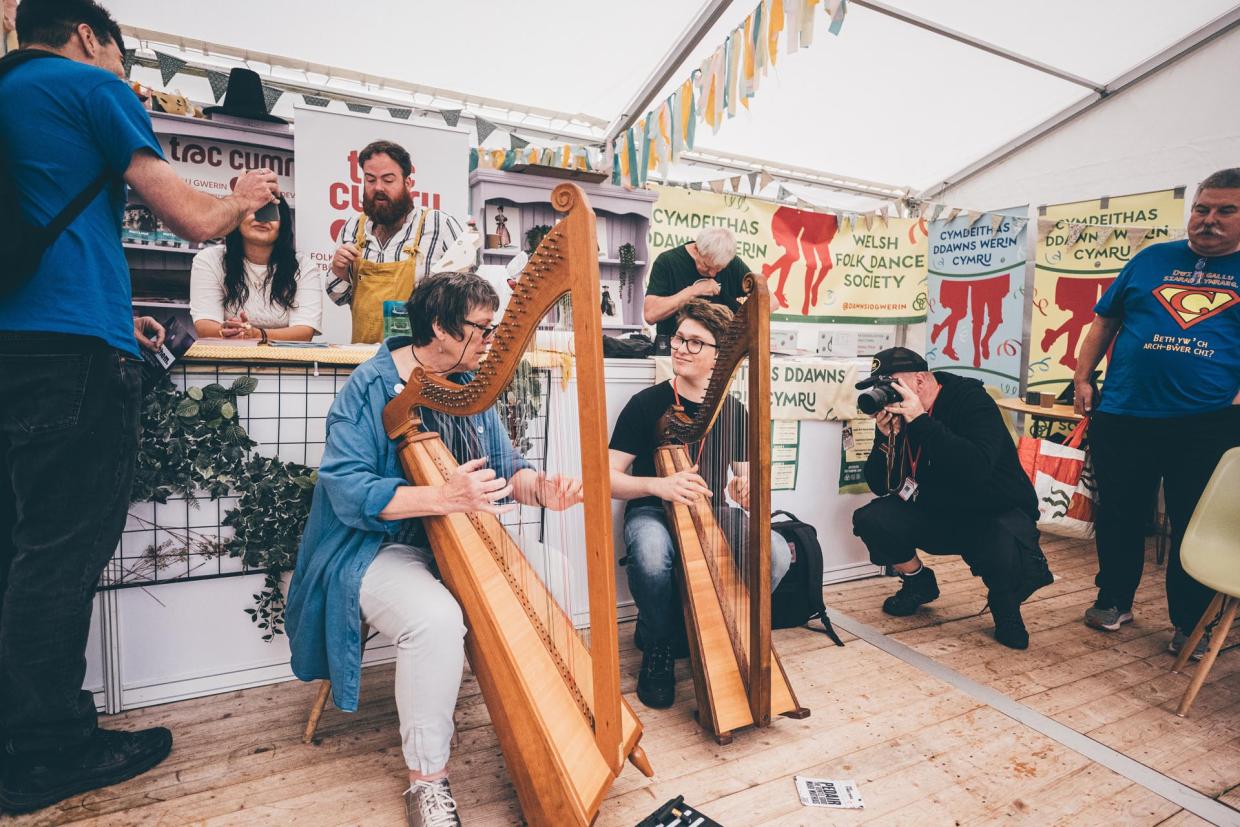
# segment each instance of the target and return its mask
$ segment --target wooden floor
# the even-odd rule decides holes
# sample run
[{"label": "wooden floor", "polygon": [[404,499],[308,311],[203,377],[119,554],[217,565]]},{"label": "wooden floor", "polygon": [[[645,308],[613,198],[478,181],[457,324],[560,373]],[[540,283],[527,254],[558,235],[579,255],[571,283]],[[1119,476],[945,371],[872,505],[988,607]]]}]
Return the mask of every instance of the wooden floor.
[{"label": "wooden floor", "polygon": [[[812,716],[800,721],[781,719],[766,730],[741,733],[728,747],[719,747],[694,724],[687,664],[679,662],[678,702],[671,710],[647,710],[629,695],[647,730],[643,743],[657,773],[650,781],[628,767],[613,787],[597,824],[633,825],[662,802],[679,794],[723,825],[857,823],[943,825],[997,823],[1179,825],[1203,822],[1178,806],[910,665],[854,638],[841,650],[811,631],[787,630],[774,633],[790,679]],[[989,637],[990,618],[974,616],[984,606],[984,589],[957,559],[933,560],[943,595],[913,619],[888,618],[878,608],[896,582],[880,578],[829,588],[827,605],[875,627],[940,662],[1240,811],[1240,650],[1224,652],[1188,720],[1171,713],[1189,678],[1171,674],[1162,575],[1151,560],[1131,625],[1112,635],[1084,628],[1079,619],[1093,598],[1093,544],[1051,540],[1044,545],[1058,580],[1025,605],[1032,646],[1020,654],[1000,647]],[[58,808],[4,824],[184,825],[189,824],[402,825],[403,765],[391,692],[392,667],[368,669],[357,715],[327,711],[315,746],[299,743],[314,687],[291,683],[130,712],[106,722],[125,729],[164,724],[175,730],[176,746],[166,763],[137,780],[66,802]],[[449,768],[466,825],[518,825],[521,817],[476,682],[466,679],[458,710],[458,739]],[[866,808],[860,811],[810,810],[799,805],[792,778],[796,774],[857,780]],[[622,626],[624,689],[632,694],[640,659]]]}]

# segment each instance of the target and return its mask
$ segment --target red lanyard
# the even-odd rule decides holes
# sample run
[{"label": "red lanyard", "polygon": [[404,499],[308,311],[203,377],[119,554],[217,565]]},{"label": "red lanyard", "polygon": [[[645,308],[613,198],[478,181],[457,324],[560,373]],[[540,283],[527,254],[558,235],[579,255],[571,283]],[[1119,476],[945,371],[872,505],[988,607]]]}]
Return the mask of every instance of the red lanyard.
[{"label": "red lanyard", "polygon": [[[694,466],[698,465],[702,449],[704,445],[705,438],[697,442],[697,449],[692,461]],[[678,391],[676,379],[674,377],[671,383],[675,401],[677,406],[683,407]],[[693,446],[686,442],[686,447],[690,448]]]},{"label": "red lanyard", "polygon": [[[910,468],[910,477],[916,481],[917,466],[924,446],[919,446],[914,456],[909,444],[907,433],[905,433],[905,457],[909,460]],[[926,411],[927,416],[932,415],[934,405],[932,404]]]}]

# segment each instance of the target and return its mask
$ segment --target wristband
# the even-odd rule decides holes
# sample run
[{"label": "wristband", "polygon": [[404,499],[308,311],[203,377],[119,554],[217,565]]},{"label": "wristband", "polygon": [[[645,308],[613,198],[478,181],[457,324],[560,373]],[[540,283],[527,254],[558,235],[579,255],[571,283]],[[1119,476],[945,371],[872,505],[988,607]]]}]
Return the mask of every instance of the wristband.
[{"label": "wristband", "polygon": [[260,345],[265,345],[269,344],[269,340],[267,331],[262,328],[258,328],[260,332]]}]

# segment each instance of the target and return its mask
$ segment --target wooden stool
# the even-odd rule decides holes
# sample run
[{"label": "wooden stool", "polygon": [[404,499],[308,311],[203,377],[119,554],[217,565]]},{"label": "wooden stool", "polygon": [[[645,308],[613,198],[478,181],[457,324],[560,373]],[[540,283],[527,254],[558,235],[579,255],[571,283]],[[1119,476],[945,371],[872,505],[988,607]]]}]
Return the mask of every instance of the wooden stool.
[{"label": "wooden stool", "polygon": [[[331,680],[326,679],[319,681],[319,688],[311,710],[303,737],[303,743],[308,744],[313,741],[318,725],[331,693]],[[368,624],[361,623],[362,650],[363,656],[367,645],[372,638]]]}]

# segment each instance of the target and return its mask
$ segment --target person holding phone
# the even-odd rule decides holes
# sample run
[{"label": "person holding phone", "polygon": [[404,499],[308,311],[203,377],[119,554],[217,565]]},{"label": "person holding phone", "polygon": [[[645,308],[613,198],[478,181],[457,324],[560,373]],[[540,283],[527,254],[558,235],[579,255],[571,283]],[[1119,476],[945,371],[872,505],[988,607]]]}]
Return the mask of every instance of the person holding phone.
[{"label": "person holding phone", "polygon": [[190,308],[196,334],[200,337],[253,339],[264,343],[270,340],[309,341],[320,331],[322,316],[322,280],[315,268],[303,266],[296,254],[291,212],[286,202],[281,200],[264,207],[243,219],[240,225],[226,236],[224,244],[203,250],[194,257],[190,281]]}]

